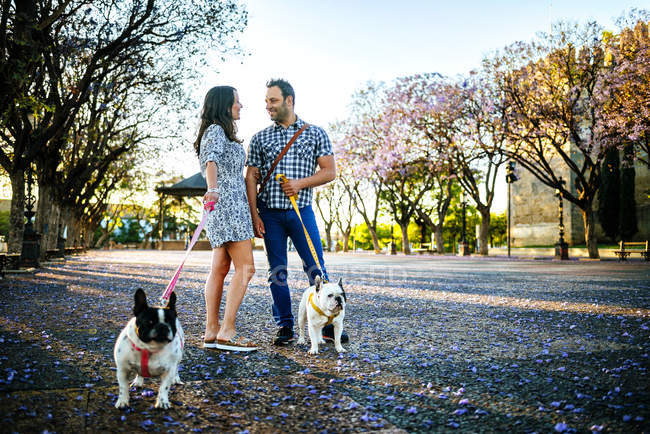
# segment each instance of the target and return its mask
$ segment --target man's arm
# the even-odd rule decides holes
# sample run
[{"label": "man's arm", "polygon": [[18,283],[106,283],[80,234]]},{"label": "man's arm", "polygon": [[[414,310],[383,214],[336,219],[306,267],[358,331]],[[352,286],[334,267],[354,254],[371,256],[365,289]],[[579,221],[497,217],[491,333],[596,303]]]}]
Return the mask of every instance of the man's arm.
[{"label": "man's arm", "polygon": [[288,180],[281,185],[284,192],[288,197],[298,194],[299,191],[303,189],[316,187],[330,182],[336,178],[336,165],[333,155],[326,155],[318,158],[317,161],[319,169],[315,174],[309,177],[298,179]]},{"label": "man's arm", "polygon": [[259,169],[255,167],[247,166],[245,178],[246,188],[254,232],[256,237],[263,238],[265,231],[264,226],[257,209],[257,185],[260,174]]}]

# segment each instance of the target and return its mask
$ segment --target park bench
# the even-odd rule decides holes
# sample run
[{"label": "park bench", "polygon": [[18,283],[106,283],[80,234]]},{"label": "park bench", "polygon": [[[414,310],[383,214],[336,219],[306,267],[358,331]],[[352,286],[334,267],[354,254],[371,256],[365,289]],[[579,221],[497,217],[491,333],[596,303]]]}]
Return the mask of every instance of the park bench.
[{"label": "park bench", "polygon": [[432,247],[432,243],[423,243],[419,244],[419,247],[415,247],[411,249],[413,251],[412,252],[420,254],[427,252],[433,252]]},{"label": "park bench", "polygon": [[649,243],[648,241],[642,242],[628,242],[620,241],[619,250],[614,252],[618,257],[620,261],[626,261],[629,256],[633,253],[638,253],[643,256],[646,261],[650,261],[650,254]]},{"label": "park bench", "polygon": [[50,260],[54,258],[60,258],[64,256],[62,252],[58,249],[49,249],[47,250],[46,251],[46,260]]}]

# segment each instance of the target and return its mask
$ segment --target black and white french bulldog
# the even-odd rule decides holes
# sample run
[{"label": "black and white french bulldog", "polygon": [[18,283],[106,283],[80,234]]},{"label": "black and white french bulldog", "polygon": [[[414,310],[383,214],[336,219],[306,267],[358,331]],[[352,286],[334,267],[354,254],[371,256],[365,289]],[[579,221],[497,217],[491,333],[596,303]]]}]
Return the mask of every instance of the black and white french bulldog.
[{"label": "black and white french bulldog", "polygon": [[166,306],[148,306],[145,293],[142,289],[138,289],[134,295],[135,303],[133,310],[134,317],[127,324],[118,337],[114,349],[114,356],[117,369],[117,378],[119,386],[119,395],[114,407],[123,408],[129,406],[129,379],[135,373],[131,386],[143,387],[144,377],[161,377],[159,391],[155,407],[165,409],[170,407],[168,393],[172,383],[182,384],[178,374],[178,366],[181,359],[184,343],[184,334],[175,309],[176,296],[173,291]]},{"label": "black and white french bulldog", "polygon": [[343,325],[343,320],[345,315],[346,295],[342,285],[342,281],[340,278],[338,283],[323,283],[320,276],[316,276],[315,284],[307,289],[303,294],[299,308],[298,321],[299,335],[298,344],[305,344],[305,320],[307,323],[311,344],[309,354],[318,354],[319,344],[325,344],[322,335],[322,330],[325,325],[333,324],[335,348],[337,352],[346,352],[341,343],[341,337]]}]

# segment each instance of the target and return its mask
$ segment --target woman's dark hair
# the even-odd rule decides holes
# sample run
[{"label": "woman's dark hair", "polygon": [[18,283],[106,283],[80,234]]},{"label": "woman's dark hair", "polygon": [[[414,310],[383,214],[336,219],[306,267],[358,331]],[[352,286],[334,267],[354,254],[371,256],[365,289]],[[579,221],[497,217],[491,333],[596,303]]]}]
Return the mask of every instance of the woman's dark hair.
[{"label": "woman's dark hair", "polygon": [[242,141],[236,137],[235,128],[231,110],[235,100],[235,88],[228,86],[217,86],[210,89],[205,96],[203,107],[201,114],[201,120],[199,128],[198,136],[194,144],[197,155],[200,155],[200,150],[201,140],[207,127],[213,124],[220,125],[223,129],[227,138],[232,141],[242,143]]},{"label": "woman's dark hair", "polygon": [[283,79],[272,79],[267,82],[266,87],[269,88],[276,86],[280,88],[284,101],[289,96],[293,97],[292,98],[294,107],[295,107],[295,93],[293,88],[289,82]]}]

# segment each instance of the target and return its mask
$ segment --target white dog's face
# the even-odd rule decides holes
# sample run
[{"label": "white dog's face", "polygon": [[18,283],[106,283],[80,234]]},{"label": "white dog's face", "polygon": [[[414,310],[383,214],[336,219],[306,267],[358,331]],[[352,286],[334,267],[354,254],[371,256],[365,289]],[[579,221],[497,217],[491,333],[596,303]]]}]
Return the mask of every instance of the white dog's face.
[{"label": "white dog's face", "polygon": [[319,277],[316,281],[315,293],[318,300],[317,303],[321,309],[328,310],[334,314],[338,313],[345,308],[346,296],[342,286],[342,282],[340,279],[338,283],[322,283]]}]

